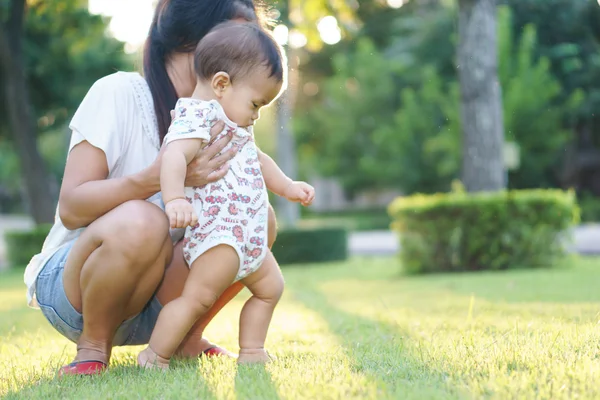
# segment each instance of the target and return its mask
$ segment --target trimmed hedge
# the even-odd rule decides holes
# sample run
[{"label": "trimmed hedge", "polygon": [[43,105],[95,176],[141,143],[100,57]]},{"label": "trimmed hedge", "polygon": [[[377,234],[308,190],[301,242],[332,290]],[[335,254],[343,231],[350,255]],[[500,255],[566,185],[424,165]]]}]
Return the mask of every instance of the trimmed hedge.
[{"label": "trimmed hedge", "polygon": [[300,263],[311,263],[346,260],[348,256],[348,239],[346,230],[339,228],[322,228],[324,229],[302,230],[298,229],[292,230],[283,230],[278,232],[276,241],[273,247],[273,253],[275,257],[280,265]]},{"label": "trimmed hedge", "polygon": [[11,267],[19,267],[26,266],[34,255],[38,254],[41,250],[44,242],[52,226],[44,224],[36,227],[29,231],[10,231],[5,233],[5,240],[7,248],[7,256],[8,262]]},{"label": "trimmed hedge", "polygon": [[557,190],[522,190],[472,194],[462,192],[428,195],[417,195],[396,199],[390,205],[388,210],[393,220],[393,228],[399,232],[401,243],[400,255],[405,270],[410,273],[448,272],[457,271],[496,270],[518,267],[552,266],[565,255],[565,231],[579,221],[579,210],[574,192]]}]

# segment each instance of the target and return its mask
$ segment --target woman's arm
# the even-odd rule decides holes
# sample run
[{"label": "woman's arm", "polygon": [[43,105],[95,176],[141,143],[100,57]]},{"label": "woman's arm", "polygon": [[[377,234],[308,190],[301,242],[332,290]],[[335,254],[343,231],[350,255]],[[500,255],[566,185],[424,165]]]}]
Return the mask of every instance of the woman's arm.
[{"label": "woman's arm", "polygon": [[[146,199],[160,190],[160,167],[162,156],[162,152],[153,164],[136,174],[120,178],[108,179],[108,166],[105,153],[84,140],[70,151],[66,164],[59,201],[59,210],[61,219],[66,228],[72,230],[87,226],[98,218],[119,205],[131,200],[140,199]],[[186,186],[200,186],[220,179],[226,174],[228,169],[225,165],[235,154],[235,148],[216,157],[231,140],[231,136],[226,136],[214,142],[212,146],[204,148],[196,158],[189,164],[186,179]],[[218,123],[211,130],[211,136],[215,136],[223,130],[223,123]]]},{"label": "woman's arm", "polygon": [[159,191],[158,179],[152,175],[150,167],[136,174],[120,178],[108,179],[108,167],[105,153],[84,140],[70,151],[66,165],[59,200],[59,210],[61,219],[66,228],[72,230],[86,226],[115,207],[130,200],[147,198]]}]

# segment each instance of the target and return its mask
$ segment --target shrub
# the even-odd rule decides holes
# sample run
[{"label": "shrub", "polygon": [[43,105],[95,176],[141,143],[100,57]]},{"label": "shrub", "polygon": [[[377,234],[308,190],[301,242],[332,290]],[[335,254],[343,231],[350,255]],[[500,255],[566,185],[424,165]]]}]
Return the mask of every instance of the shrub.
[{"label": "shrub", "polygon": [[339,228],[322,228],[324,229],[303,230],[299,229],[278,231],[277,239],[273,248],[273,252],[276,258],[281,265],[299,263],[310,263],[345,260],[348,256],[348,247],[347,230]]},{"label": "shrub", "polygon": [[41,251],[45,239],[53,225],[40,225],[28,231],[11,231],[5,233],[5,240],[7,248],[7,256],[9,265],[13,267],[24,266],[28,264],[32,257]]},{"label": "shrub", "polygon": [[574,193],[557,190],[525,190],[503,192],[472,194],[461,192],[430,195],[417,195],[396,199],[388,208],[393,221],[393,227],[400,233],[401,247],[400,254],[405,270],[410,273],[447,272],[458,271],[497,270],[518,267],[552,266],[564,255],[564,232],[579,220],[579,211]]}]

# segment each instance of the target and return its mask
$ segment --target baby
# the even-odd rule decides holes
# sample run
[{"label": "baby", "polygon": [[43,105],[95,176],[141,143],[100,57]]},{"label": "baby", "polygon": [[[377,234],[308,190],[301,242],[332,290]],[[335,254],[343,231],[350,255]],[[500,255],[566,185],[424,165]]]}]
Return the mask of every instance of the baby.
[{"label": "baby", "polygon": [[[267,229],[268,189],[278,195],[307,206],[313,202],[314,190],[308,183],[291,181],[271,159],[255,146],[252,126],[259,117],[259,110],[273,101],[282,90],[285,68],[280,48],[270,36],[254,23],[226,22],[216,27],[198,43],[194,60],[198,82],[192,97],[179,99],[175,107],[174,118],[165,139],[166,148],[161,165],[161,189],[166,212],[172,228],[186,228],[184,240],[184,257],[191,270],[181,296],[167,304],[161,312],[147,348],[138,355],[138,362],[141,366],[167,368],[170,359],[194,323],[206,313],[223,291],[238,279],[253,293],[241,311],[239,334],[239,363],[266,362],[270,360],[264,346],[273,311],[283,291],[283,276],[267,245]],[[225,177],[214,183],[199,187],[184,187],[187,165],[210,140],[209,130],[220,119],[227,125],[221,135],[232,134],[233,138],[228,147],[236,146],[237,152]]]}]

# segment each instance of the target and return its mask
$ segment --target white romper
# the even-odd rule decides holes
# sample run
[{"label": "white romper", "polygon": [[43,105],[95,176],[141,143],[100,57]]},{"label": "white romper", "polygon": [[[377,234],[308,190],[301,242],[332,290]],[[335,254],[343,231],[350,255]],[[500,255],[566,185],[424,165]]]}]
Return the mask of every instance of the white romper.
[{"label": "white romper", "polygon": [[230,163],[230,168],[225,177],[214,183],[198,187],[185,187],[186,198],[194,207],[199,219],[198,225],[186,228],[184,240],[184,256],[189,266],[198,257],[211,248],[221,244],[230,245],[238,252],[240,263],[236,281],[246,277],[258,269],[263,261],[267,251],[268,195],[258,159],[258,154],[254,139],[252,127],[243,128],[230,121],[218,101],[205,101],[188,98],[180,98],[176,105],[174,118],[165,139],[165,144],[181,139],[197,138],[208,142],[210,138],[210,129],[218,120],[222,120],[226,126],[220,136],[233,132],[233,139],[223,151],[227,150],[234,144],[238,146],[239,150]]}]

